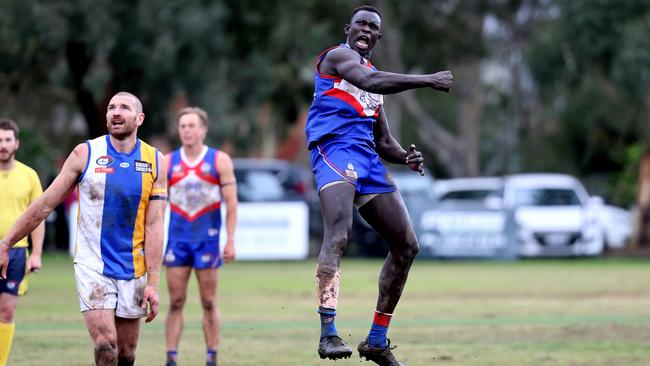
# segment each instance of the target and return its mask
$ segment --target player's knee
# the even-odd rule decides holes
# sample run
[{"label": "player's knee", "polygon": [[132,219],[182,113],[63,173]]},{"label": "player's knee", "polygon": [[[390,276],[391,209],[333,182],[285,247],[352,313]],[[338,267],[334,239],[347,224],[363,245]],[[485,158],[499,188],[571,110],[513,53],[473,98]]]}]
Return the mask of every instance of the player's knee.
[{"label": "player's knee", "polygon": [[415,236],[409,236],[402,242],[403,244],[399,246],[399,249],[396,253],[392,253],[395,257],[397,261],[404,265],[410,264],[412,262],[419,252],[419,244]]},{"label": "player's knee", "polygon": [[329,241],[331,246],[335,250],[342,253],[345,249],[347,245],[348,241],[349,233],[348,231],[339,231],[332,235],[332,236]]},{"label": "player's knee", "polygon": [[174,312],[181,311],[182,311],[183,308],[186,300],[186,296],[182,296],[178,297],[173,297],[170,302],[170,311]]},{"label": "player's knee", "polygon": [[0,322],[3,323],[13,323],[14,321],[15,311],[15,307],[13,306],[0,306]]},{"label": "player's knee", "polygon": [[115,340],[108,340],[98,343],[95,347],[95,359],[97,364],[114,364],[117,362],[118,354],[117,348]]},{"label": "player's knee", "polygon": [[131,355],[133,356],[119,356],[117,365],[120,366],[133,366],[135,363],[135,355]]},{"label": "player's knee", "polygon": [[215,299],[211,298],[201,298],[201,305],[204,312],[211,312],[215,310],[216,308],[216,303]]}]

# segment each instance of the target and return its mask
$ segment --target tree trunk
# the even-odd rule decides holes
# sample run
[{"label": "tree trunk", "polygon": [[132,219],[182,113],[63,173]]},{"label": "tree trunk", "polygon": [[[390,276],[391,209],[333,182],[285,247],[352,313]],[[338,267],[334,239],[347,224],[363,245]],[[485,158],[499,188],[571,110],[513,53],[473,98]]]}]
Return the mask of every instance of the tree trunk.
[{"label": "tree trunk", "polygon": [[636,244],[639,246],[650,246],[650,151],[647,151],[640,161],[639,178],[638,207],[638,219],[637,223],[638,233]]},{"label": "tree trunk", "polygon": [[98,136],[106,132],[105,124],[99,121],[103,121],[103,115],[98,107],[94,97],[90,90],[84,84],[84,79],[89,68],[92,62],[92,58],[88,53],[86,45],[83,42],[71,41],[66,46],[66,58],[70,74],[72,79],[76,102],[87,124],[89,136],[94,137]]}]

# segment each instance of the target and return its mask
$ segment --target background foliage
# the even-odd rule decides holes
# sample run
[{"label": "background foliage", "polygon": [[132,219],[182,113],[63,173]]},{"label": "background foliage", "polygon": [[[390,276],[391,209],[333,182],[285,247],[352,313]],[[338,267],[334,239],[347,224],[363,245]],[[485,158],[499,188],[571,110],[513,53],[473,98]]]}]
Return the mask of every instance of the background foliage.
[{"label": "background foliage", "polygon": [[[647,0],[614,1],[489,0],[381,0],[368,1],[381,9],[384,35],[372,59],[381,69],[419,74],[449,68],[456,76],[453,93],[446,94],[423,90],[387,97],[387,111],[393,132],[405,144],[414,142],[426,153],[428,168],[438,177],[489,175],[533,171],[569,172],[584,179],[592,191],[624,206],[634,202],[636,165],[646,150],[650,136],[645,127],[650,107],[650,4]],[[174,112],[187,104],[204,106],[213,119],[209,142],[229,148],[235,156],[279,156],[278,148],[299,134],[313,93],[313,60],[320,51],[344,40],[343,28],[353,7],[362,2],[335,0],[239,1],[163,0],[119,1],[95,0],[4,0],[0,4],[0,114],[16,118],[23,127],[23,147],[18,157],[36,166],[44,176],[56,170],[51,159],[66,155],[78,141],[104,132],[104,105],[115,91],[130,90],[142,98],[147,116],[141,135],[148,139],[173,136]],[[302,145],[290,159],[306,161],[307,154]]]}]

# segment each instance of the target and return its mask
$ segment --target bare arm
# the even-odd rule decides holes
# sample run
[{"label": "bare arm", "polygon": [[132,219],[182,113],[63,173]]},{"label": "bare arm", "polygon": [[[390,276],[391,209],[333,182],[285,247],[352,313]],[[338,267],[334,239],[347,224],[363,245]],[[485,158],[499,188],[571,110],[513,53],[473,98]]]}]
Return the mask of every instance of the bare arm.
[{"label": "bare arm", "polygon": [[424,176],[423,158],[421,153],[415,149],[415,145],[411,144],[408,151],[404,150],[390,132],[387,119],[382,108],[375,124],[373,134],[374,134],[375,150],[381,158],[391,163],[398,164],[407,164],[411,170],[417,171]]},{"label": "bare arm", "polygon": [[46,222],[42,221],[31,234],[32,251],[28,260],[28,271],[37,272],[41,267],[41,263],[42,249],[44,240],[45,232],[45,223]]},{"label": "bare arm", "polygon": [[223,252],[224,261],[228,263],[234,260],[236,255],[234,244],[236,221],[237,223],[237,208],[238,204],[236,178],[235,178],[233,165],[231,157],[221,151],[218,156],[218,164],[217,162],[221,184],[221,194],[225,202],[227,210],[226,213],[226,223],[227,240]]},{"label": "bare arm", "polygon": [[361,57],[356,51],[341,47],[333,50],[328,53],[320,64],[320,71],[325,74],[340,76],[360,89],[377,94],[392,94],[416,88],[430,87],[437,90],[449,92],[453,79],[453,77],[450,71],[443,71],[432,74],[414,75],[402,74],[378,71],[374,71],[360,64]]},{"label": "bare arm", "polygon": [[0,242],[0,268],[3,279],[6,275],[6,262],[4,261],[7,251],[19,240],[35,230],[57,205],[61,203],[67,195],[75,186],[80,175],[85,167],[88,156],[87,144],[79,144],[68,157],[60,173],[46,191],[30,205]]},{"label": "bare arm", "polygon": [[147,269],[147,284],[143,296],[142,307],[146,309],[148,303],[149,309],[145,321],[148,322],[152,321],[157,315],[159,302],[158,291],[160,280],[160,269],[162,260],[163,238],[163,220],[167,199],[167,163],[162,153],[158,153],[158,174],[157,178],[154,182],[152,191],[147,208],[145,223],[145,242],[144,246],[145,258]]}]

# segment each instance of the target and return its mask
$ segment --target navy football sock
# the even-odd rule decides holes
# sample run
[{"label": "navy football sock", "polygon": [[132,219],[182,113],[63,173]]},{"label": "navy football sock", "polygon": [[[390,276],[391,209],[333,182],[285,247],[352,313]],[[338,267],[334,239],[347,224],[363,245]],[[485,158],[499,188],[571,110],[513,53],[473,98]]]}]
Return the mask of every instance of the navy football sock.
[{"label": "navy football sock", "polygon": [[173,361],[176,362],[178,357],[178,354],[176,350],[168,350],[167,353],[167,360]]},{"label": "navy football sock", "polygon": [[319,307],[318,311],[320,315],[321,327],[321,338],[329,336],[334,336],[338,334],[335,324],[336,309],[325,308]]},{"label": "navy football sock", "polygon": [[212,362],[216,360],[217,354],[217,350],[211,349],[207,349],[206,354],[206,362]]}]

